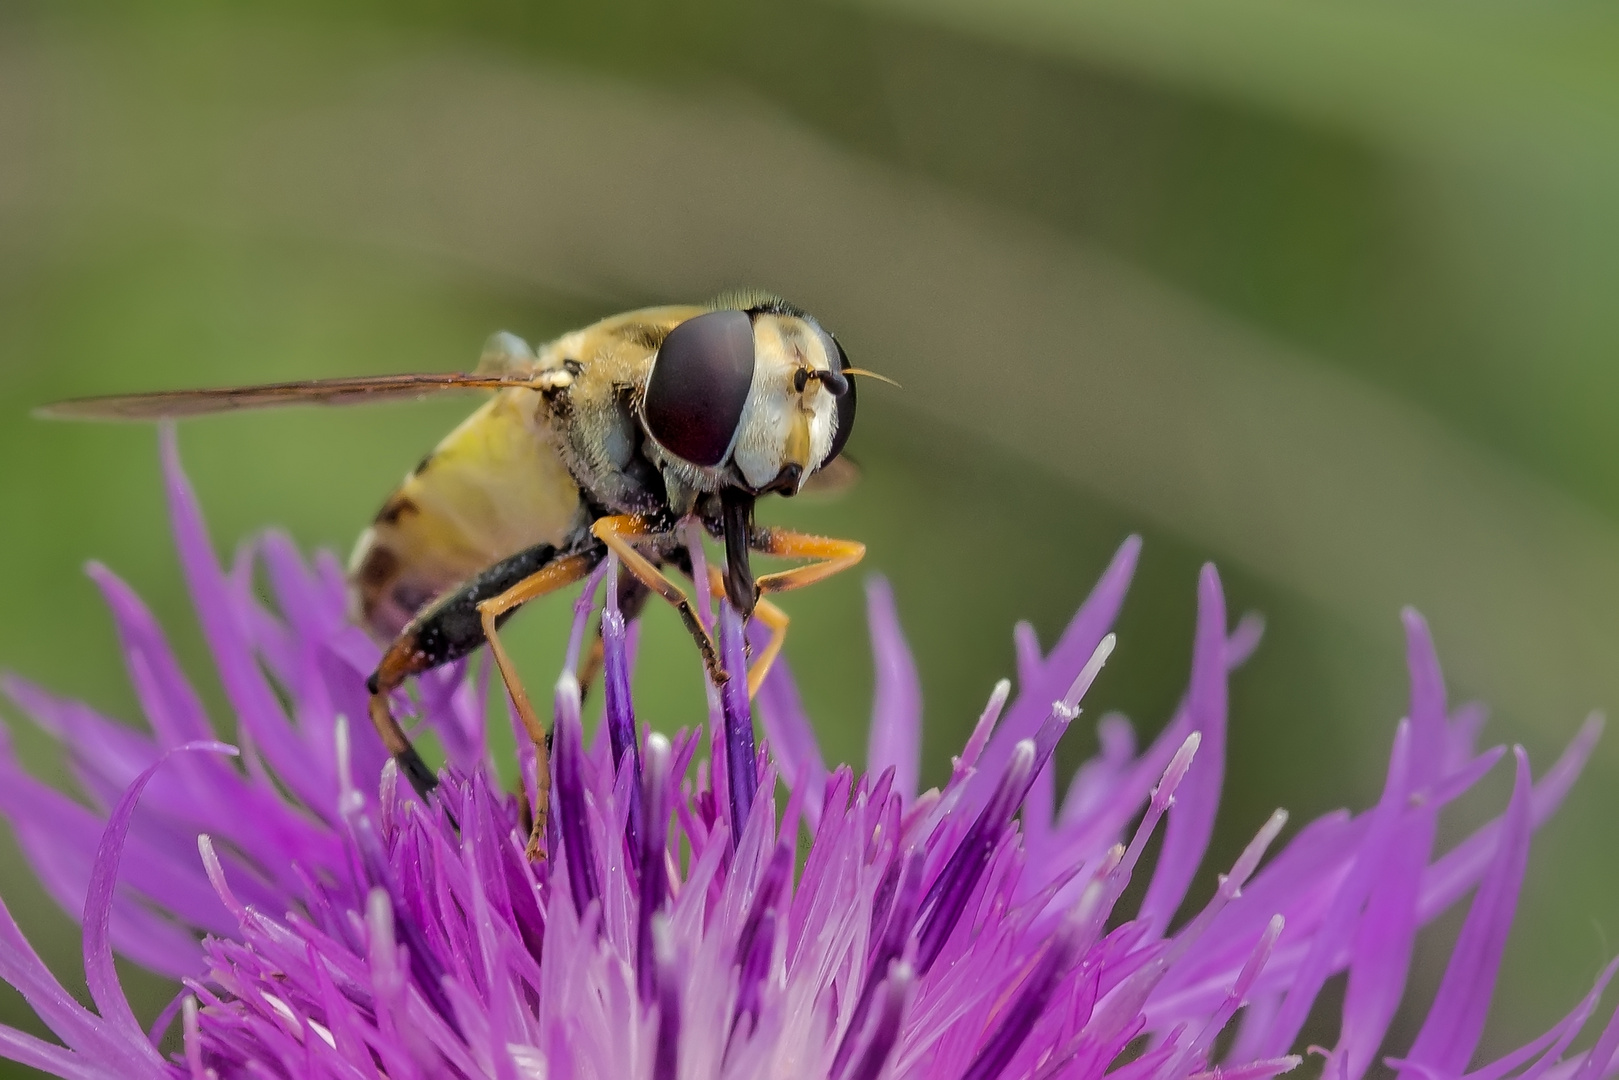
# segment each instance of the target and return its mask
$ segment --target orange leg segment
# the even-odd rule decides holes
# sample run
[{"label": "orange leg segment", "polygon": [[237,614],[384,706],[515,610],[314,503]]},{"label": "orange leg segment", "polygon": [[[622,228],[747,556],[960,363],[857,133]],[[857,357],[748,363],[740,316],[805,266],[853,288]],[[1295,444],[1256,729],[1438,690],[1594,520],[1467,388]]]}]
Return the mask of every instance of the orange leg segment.
[{"label": "orange leg segment", "polygon": [[862,542],[817,536],[786,529],[772,527],[756,530],[749,546],[760,553],[788,558],[814,560],[806,565],[758,577],[757,587],[760,594],[793,590],[816,583],[854,566],[863,559],[866,549]]},{"label": "orange leg segment", "polygon": [[752,549],[768,555],[811,560],[808,564],[759,577],[756,584],[760,597],[754,611],[771,631],[770,639],[755,661],[749,673],[749,696],[756,694],[783,646],[789,622],[786,613],[763,598],[765,594],[788,591],[816,583],[854,566],[863,559],[866,548],[862,542],[813,535],[782,528],[766,528],[755,531],[750,543]]},{"label": "orange leg segment", "polygon": [[[763,594],[788,591],[816,583],[858,564],[865,554],[865,545],[857,541],[823,537],[780,528],[766,528],[755,531],[750,542],[751,549],[773,556],[814,560],[806,565],[762,576],[755,583],[760,597],[753,612],[770,631],[770,638],[749,667],[748,684],[750,699],[755,696],[784,645],[790,620],[785,611],[763,598]],[[725,597],[724,580],[717,568],[710,568],[709,586],[716,599]]]},{"label": "orange leg segment", "polygon": [[754,614],[771,632],[767,642],[753,659],[748,674],[748,688],[750,700],[757,694],[784,645],[790,621],[787,613],[770,601],[761,599],[757,602]]},{"label": "orange leg segment", "polygon": [[650,529],[643,518],[633,515],[618,515],[598,519],[592,526],[592,533],[613,551],[629,573],[676,608],[686,629],[696,642],[710,677],[716,686],[725,684],[729,677],[723,668],[714,641],[700,623],[686,593],[635,548],[632,541],[659,535]]}]

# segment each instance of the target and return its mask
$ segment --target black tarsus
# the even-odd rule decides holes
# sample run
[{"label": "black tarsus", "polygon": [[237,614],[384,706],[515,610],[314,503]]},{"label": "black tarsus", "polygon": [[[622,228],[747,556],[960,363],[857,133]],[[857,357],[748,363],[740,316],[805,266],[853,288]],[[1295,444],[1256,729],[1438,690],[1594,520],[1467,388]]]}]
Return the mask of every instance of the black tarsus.
[{"label": "black tarsus", "polygon": [[421,799],[425,802],[438,785],[438,779],[413,745],[393,757],[400,771],[406,778]]}]

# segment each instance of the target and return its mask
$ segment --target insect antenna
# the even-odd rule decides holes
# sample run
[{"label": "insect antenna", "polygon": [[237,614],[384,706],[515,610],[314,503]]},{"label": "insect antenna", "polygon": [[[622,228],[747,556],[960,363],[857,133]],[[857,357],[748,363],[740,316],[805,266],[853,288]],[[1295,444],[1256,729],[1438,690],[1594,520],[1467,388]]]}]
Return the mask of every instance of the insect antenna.
[{"label": "insect antenna", "polygon": [[842,368],[842,374],[869,378],[902,389],[901,384],[895,380],[876,372],[867,369],[851,367]]}]

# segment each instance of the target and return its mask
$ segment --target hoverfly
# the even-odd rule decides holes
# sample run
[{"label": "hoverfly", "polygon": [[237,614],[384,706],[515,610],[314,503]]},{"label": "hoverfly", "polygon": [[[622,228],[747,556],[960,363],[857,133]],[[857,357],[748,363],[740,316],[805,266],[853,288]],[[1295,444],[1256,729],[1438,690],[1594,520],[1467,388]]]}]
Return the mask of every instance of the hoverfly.
[{"label": "hoverfly", "polygon": [[[495,334],[474,372],[345,378],[72,400],[45,407],[40,415],[59,418],[154,420],[240,409],[312,403],[346,404],[408,398],[454,389],[491,389],[498,392],[444,439],[404,480],[359,539],[348,570],[353,617],[388,646],[369,682],[371,719],[401,770],[424,798],[437,782],[392,714],[390,699],[409,677],[464,657],[486,642],[541,759],[542,786],[548,782],[544,730],[500,641],[497,629],[519,606],[585,578],[612,552],[628,574],[619,585],[621,606],[631,615],[655,592],[677,609],[716,685],[727,680],[713,640],[697,617],[686,591],[663,572],[666,564],[693,575],[679,526],[692,518],[725,546],[725,569],[694,585],[722,593],[743,617],[757,614],[772,634],[746,676],[755,692],[786,636],[787,617],[762,595],[806,586],[857,564],[864,544],[754,525],[754,500],[769,492],[792,497],[814,478],[835,474],[856,413],[855,370],[837,340],[808,313],[774,296],[747,294],[700,306],[653,307],[614,315],[534,350],[514,334]],[[754,552],[809,561],[797,567],[755,578],[749,560]],[[543,786],[535,834],[544,835]]]}]

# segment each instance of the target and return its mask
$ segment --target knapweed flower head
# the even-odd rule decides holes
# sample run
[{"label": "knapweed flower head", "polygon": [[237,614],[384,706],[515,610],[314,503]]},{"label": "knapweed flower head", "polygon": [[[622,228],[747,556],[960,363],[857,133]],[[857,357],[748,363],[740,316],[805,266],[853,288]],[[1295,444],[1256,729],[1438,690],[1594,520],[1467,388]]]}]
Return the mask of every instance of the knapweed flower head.
[{"label": "knapweed flower head", "polygon": [[[1534,831],[1560,802],[1597,739],[1595,720],[1537,781],[1522,750],[1477,749],[1481,710],[1450,707],[1424,622],[1408,612],[1411,709],[1396,729],[1382,797],[1364,813],[1333,812],[1290,833],[1278,812],[1204,895],[1192,886],[1209,844],[1223,779],[1228,675],[1258,644],[1257,622],[1228,623],[1218,576],[1204,569],[1188,690],[1160,735],[1142,750],[1124,719],[1102,718],[1099,750],[1058,797],[1051,756],[1108,652],[1139,544],[1127,541],[1061,637],[1047,650],[1020,628],[1016,696],[1001,682],[942,787],[919,791],[920,693],[887,588],[869,589],[877,684],[867,771],[825,766],[784,662],[756,698],[761,743],[741,678],[713,694],[707,730],[658,735],[656,695],[630,700],[633,631],[611,607],[605,614],[604,724],[591,740],[581,728],[579,684],[566,672],[555,685],[549,856],[527,857],[525,804],[535,793],[534,756],[525,758],[526,792],[507,795],[490,777],[482,680],[460,669],[428,675],[400,707],[434,730],[448,760],[441,785],[426,804],[404,786],[369,727],[355,726],[378,649],[345,620],[342,573],[328,556],[307,564],[283,536],[264,535],[221,568],[169,439],[164,458],[181,560],[234,719],[235,748],[223,744],[147,609],[110,571],[91,569],[110,606],[149,731],[140,732],[14,677],[4,686],[12,701],[65,745],[85,801],[54,792],[0,756],[0,804],[47,889],[82,920],[89,1009],[62,988],[0,908],[0,970],[61,1041],[0,1029],[0,1054],[62,1077],[484,1077],[559,1080],[1086,1080],[1256,1080],[1298,1067],[1302,1029],[1328,979],[1348,972],[1324,1066],[1329,1077],[1356,1080],[1385,1062],[1407,1080],[1592,1080],[1612,1073],[1619,1017],[1584,1052],[1570,1052],[1614,967],[1557,1026],[1515,1053],[1478,1067],[1474,1059]],[[1419,926],[1472,897],[1437,995],[1410,1045],[1378,1057],[1401,999]],[[1506,756],[1515,781],[1502,814],[1441,855],[1437,815]],[[147,1029],[132,1014],[113,966],[114,951],[184,984],[173,1005]],[[742,670],[745,630],[722,609],[718,630],[730,670]],[[574,654],[593,614],[594,581],[577,608]],[[255,595],[261,570],[275,605]]]}]

